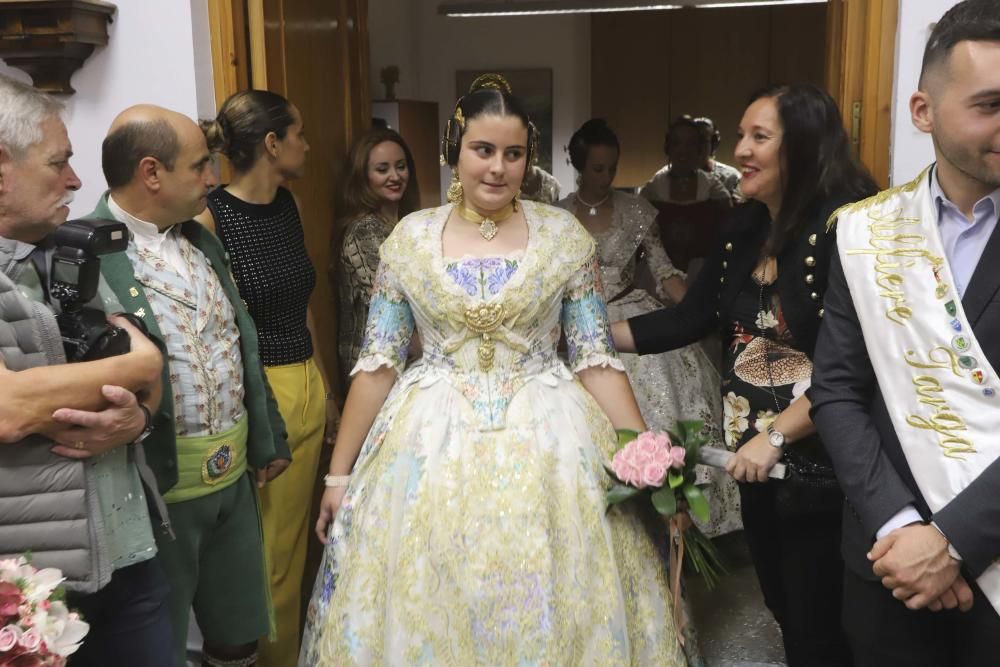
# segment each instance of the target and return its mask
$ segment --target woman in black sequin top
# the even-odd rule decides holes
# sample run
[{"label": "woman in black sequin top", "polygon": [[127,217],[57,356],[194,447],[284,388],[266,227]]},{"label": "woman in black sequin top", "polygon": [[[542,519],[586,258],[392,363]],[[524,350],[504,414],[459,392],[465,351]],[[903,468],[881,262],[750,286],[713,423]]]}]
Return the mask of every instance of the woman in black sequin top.
[{"label": "woman in black sequin top", "polygon": [[332,256],[331,276],[338,292],[338,345],[339,367],[344,388],[349,384],[350,373],[359,356],[376,271],[379,261],[379,248],[400,218],[419,208],[419,194],[412,156],[403,138],[392,129],[376,128],[359,137],[350,151],[344,173],[340,209],[343,213],[343,234],[341,242]]},{"label": "woman in black sequin top", "polygon": [[261,642],[258,665],[277,667],[296,663],[299,646],[301,591],[310,523],[310,504],[324,439],[332,444],[339,415],[318,352],[309,301],[316,274],[306,251],[296,197],[281,185],[302,176],[308,147],[299,110],[278,94],[255,90],[236,93],[225,102],[215,120],[202,124],[211,149],[225,154],[233,168],[232,182],[210,193],[207,209],[197,220],[217,233],[229,255],[234,278],[258,330],[260,356],[286,426],[293,462],[286,471],[261,489],[264,540],[270,571],[273,603],[278,632],[276,642]]}]

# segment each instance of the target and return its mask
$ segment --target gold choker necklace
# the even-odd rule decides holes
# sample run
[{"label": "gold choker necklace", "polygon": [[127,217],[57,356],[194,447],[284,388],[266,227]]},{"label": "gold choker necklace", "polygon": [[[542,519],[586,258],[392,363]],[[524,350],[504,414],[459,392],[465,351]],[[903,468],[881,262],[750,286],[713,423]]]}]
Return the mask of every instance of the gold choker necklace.
[{"label": "gold choker necklace", "polygon": [[517,209],[516,204],[513,200],[512,202],[490,216],[484,216],[472,210],[465,206],[464,202],[458,203],[455,208],[459,216],[465,220],[474,223],[479,224],[479,230],[482,237],[487,241],[493,240],[497,233],[497,223],[502,222],[511,217]]}]

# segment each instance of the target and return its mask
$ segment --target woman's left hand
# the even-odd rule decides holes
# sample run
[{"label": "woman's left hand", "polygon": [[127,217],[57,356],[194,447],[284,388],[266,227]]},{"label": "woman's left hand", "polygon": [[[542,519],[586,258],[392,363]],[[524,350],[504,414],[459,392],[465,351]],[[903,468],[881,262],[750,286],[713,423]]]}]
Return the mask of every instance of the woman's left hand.
[{"label": "woman's left hand", "polygon": [[780,459],[782,454],[782,449],[771,445],[766,433],[759,433],[738,450],[725,466],[727,471],[737,482],[767,482],[769,472]]},{"label": "woman's left hand", "polygon": [[326,400],[326,419],[324,435],[324,444],[331,446],[334,444],[340,421],[340,412],[335,400]]}]

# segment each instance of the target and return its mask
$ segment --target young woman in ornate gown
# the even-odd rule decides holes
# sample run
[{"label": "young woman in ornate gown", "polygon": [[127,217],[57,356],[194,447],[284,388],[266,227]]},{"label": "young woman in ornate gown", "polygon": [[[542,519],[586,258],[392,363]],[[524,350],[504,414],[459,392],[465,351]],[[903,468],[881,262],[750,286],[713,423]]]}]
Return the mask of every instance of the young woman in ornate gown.
[{"label": "young woman in ornate gown", "polygon": [[[666,581],[655,543],[641,517],[617,506],[608,513],[605,498],[611,481],[604,467],[616,448],[615,427],[645,428],[611,339],[592,237],[563,209],[515,200],[538,133],[501,77],[478,78],[447,124],[442,153],[455,172],[449,205],[416,213],[401,221],[383,245],[364,341],[338,434],[317,530],[327,547],[309,611],[301,665],[685,665],[674,626]],[[409,340],[416,330],[422,339],[423,361],[403,370]],[[569,365],[557,357],[556,346],[565,333]]]},{"label": "young woman in ornate gown", "polygon": [[[665,304],[680,303],[685,293],[684,273],[674,267],[663,249],[655,221],[656,211],[645,199],[612,189],[620,153],[617,136],[603,119],[593,119],[584,124],[572,137],[569,145],[570,161],[579,174],[578,190],[557,204],[575,215],[594,238],[610,319],[616,321],[658,310]],[[641,411],[650,427],[659,430],[672,429],[677,419],[699,419],[705,423],[710,437],[709,446],[724,447],[721,429],[722,402],[718,392],[720,377],[701,346],[696,343],[667,353],[643,356],[624,353],[621,357]],[[725,471],[711,471],[707,468],[702,471],[703,481],[712,483],[707,492],[712,509],[711,522],[701,528],[711,537],[741,529],[738,488]],[[651,273],[659,301],[638,285],[643,270]]]}]

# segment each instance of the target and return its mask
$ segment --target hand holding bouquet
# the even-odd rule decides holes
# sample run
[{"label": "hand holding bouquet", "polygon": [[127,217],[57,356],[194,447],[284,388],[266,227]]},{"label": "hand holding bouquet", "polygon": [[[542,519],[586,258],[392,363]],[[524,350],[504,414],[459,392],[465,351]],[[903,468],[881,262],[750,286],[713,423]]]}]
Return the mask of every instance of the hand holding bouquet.
[{"label": "hand holding bouquet", "polygon": [[671,577],[676,596],[679,587],[680,563],[685,562],[703,577],[710,589],[714,586],[725,571],[714,545],[696,526],[678,520],[678,515],[686,509],[699,520],[707,521],[710,513],[707,501],[695,478],[695,466],[698,460],[698,451],[707,440],[702,433],[704,426],[702,421],[678,421],[675,433],[648,431],[641,433],[623,429],[618,431],[619,448],[608,467],[617,482],[609,491],[608,502],[609,506],[639,497],[648,498],[657,512],[671,519]]},{"label": "hand holding bouquet", "polygon": [[58,667],[66,664],[66,658],[78,649],[90,627],[75,613],[69,611],[62,599],[63,592],[59,586],[64,579],[58,569],[35,569],[24,556],[14,559],[0,560],[0,667]]}]

